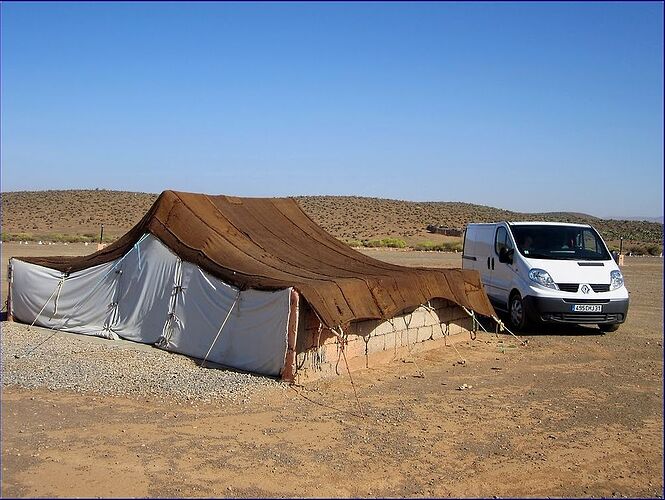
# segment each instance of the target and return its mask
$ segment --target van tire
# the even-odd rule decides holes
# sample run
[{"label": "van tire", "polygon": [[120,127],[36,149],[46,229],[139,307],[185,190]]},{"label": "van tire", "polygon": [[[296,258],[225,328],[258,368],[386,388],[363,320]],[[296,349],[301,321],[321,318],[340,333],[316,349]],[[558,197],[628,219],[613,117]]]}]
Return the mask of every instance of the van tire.
[{"label": "van tire", "polygon": [[527,313],[525,304],[519,292],[515,291],[511,295],[509,301],[508,313],[510,322],[513,328],[519,331],[525,329],[528,323]]},{"label": "van tire", "polygon": [[613,332],[618,330],[620,324],[616,323],[614,324],[610,323],[606,323],[604,324],[599,324],[598,326],[601,331],[605,333]]}]

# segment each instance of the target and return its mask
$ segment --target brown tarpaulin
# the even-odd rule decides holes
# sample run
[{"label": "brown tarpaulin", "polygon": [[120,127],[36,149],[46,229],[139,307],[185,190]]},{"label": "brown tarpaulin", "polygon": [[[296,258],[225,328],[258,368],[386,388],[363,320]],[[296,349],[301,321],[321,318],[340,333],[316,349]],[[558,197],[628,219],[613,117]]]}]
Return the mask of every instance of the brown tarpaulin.
[{"label": "brown tarpaulin", "polygon": [[382,262],[355,251],[325,232],[304,213],[293,198],[242,198],[164,191],[138,224],[116,242],[93,254],[81,257],[33,257],[20,259],[69,273],[120,258],[147,232],[152,233],[170,248],[182,259],[196,264],[208,272],[241,289],[252,288],[266,290],[294,287],[311,306],[328,328],[363,319],[388,319],[437,297],[447,299],[489,317],[495,314],[481,285],[479,274],[471,270],[410,268]]}]

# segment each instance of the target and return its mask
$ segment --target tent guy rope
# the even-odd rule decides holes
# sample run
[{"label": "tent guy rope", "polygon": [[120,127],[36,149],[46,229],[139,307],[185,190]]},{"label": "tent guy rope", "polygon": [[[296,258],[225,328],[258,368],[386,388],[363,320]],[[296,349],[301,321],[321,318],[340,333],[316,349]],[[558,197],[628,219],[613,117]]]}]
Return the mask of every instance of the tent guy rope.
[{"label": "tent guy rope", "polygon": [[339,341],[339,346],[341,354],[344,358],[345,363],[351,384],[358,407],[360,415],[364,418],[364,413],[362,409],[355,385],[352,377],[345,351],[345,348],[348,343],[348,340],[341,327],[342,326],[338,326],[339,332],[337,332],[334,328],[329,330],[338,337]]},{"label": "tent guy rope", "polygon": [[[56,287],[51,295],[44,304],[39,312],[36,316],[32,323],[29,325],[28,329],[32,328],[51,300],[56,294],[59,294],[63,284],[67,277],[67,275],[63,274],[58,283]],[[30,348],[22,355],[16,354],[13,356],[17,359],[23,358],[27,356],[33,352],[42,345],[53,337],[59,331],[54,329],[53,333],[41,342]],[[57,304],[56,309],[57,311]],[[55,310],[54,313],[55,316]]]},{"label": "tent guy rope", "polygon": [[241,291],[238,289],[236,297],[224,320],[221,325],[203,360],[201,364],[202,368],[204,366],[211,352],[227,322],[240,297]]}]

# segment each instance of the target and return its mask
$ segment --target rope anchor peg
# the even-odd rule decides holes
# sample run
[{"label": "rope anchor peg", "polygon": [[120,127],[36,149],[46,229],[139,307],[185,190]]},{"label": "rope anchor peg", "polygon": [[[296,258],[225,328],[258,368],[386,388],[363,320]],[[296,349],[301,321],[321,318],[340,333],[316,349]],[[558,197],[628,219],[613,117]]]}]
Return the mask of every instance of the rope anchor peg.
[{"label": "rope anchor peg", "polygon": [[[519,342],[521,346],[527,346],[528,342],[528,339],[521,339],[510,330],[501,319],[496,316],[490,316],[495,322],[497,330],[497,334],[500,331],[506,331],[511,335]],[[479,325],[484,332],[489,333],[482,324],[475,314],[475,311],[470,310],[463,306],[462,306],[465,312],[470,316],[471,316],[475,324]]]},{"label": "rope anchor peg", "polygon": [[[336,328],[329,329],[338,339],[339,350],[341,355],[344,359],[347,371],[349,378],[354,394],[360,415],[363,419],[365,417],[357,392],[351,373],[348,362],[346,354],[345,349],[348,344],[348,335],[344,333],[341,325]],[[338,360],[337,364],[339,364],[339,356]]]},{"label": "rope anchor peg", "polygon": [[493,316],[492,319],[494,319],[497,323],[499,327],[500,331],[506,331],[511,335],[519,342],[521,346],[527,346],[528,342],[528,339],[524,339],[524,340],[520,338],[511,331],[498,317]]}]

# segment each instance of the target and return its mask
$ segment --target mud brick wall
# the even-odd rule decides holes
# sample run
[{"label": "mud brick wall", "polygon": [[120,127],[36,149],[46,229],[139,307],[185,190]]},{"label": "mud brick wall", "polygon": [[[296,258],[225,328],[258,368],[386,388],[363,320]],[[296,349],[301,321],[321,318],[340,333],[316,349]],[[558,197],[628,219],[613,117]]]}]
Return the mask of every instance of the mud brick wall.
[{"label": "mud brick wall", "polygon": [[[473,320],[462,308],[451,302],[441,299],[430,301],[431,311],[422,306],[412,311],[395,317],[390,320],[367,320],[355,322],[341,328],[347,339],[344,351],[351,371],[378,365],[414,351],[420,351],[442,346],[449,342],[467,339],[473,327]],[[305,304],[301,309],[296,348],[296,381],[300,383],[322,378],[346,374],[346,364],[340,350],[340,338],[325,328],[320,328],[320,323],[309,307]]]}]

